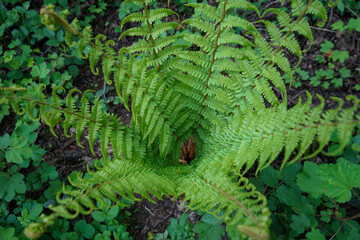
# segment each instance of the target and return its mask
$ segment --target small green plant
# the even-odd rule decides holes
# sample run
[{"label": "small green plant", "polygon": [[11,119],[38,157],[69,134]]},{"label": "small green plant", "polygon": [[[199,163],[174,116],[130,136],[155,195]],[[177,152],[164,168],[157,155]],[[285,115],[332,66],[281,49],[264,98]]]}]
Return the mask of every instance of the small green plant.
[{"label": "small green plant", "polygon": [[345,26],[344,23],[344,22],[340,20],[336,22],[331,25],[332,29],[335,30],[343,31],[348,30],[349,33],[352,33],[355,29],[355,31],[360,32],[360,20],[358,17],[357,19],[351,18]]},{"label": "small green plant", "polygon": [[167,228],[166,230],[168,234],[171,237],[168,239],[179,240],[184,240],[186,239],[191,240],[195,240],[194,235],[192,232],[192,225],[190,221],[189,223],[189,214],[188,213],[181,215],[181,216],[178,220],[173,218],[170,219],[170,224]]}]

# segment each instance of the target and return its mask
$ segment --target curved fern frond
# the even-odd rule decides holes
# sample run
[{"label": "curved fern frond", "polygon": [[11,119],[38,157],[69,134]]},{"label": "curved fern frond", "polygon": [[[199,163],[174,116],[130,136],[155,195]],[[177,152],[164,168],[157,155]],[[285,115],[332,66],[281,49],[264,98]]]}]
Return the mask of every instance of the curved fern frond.
[{"label": "curved fern frond", "polygon": [[[194,209],[200,208],[214,215],[221,214],[228,226],[244,225],[250,228],[257,227],[257,239],[268,239],[268,228],[270,224],[270,212],[266,206],[266,198],[260,193],[256,191],[254,186],[245,178],[241,177],[231,177],[225,172],[216,168],[212,169],[210,161],[210,166],[201,175],[196,173],[179,179],[179,187],[180,193],[185,193],[184,201],[189,201],[189,208]],[[246,231],[241,231],[246,237]]]},{"label": "curved fern frond", "polygon": [[[310,146],[314,141],[318,141],[318,150],[308,156],[304,157],[304,159],[314,156],[324,149],[329,142],[333,132],[336,132],[342,139],[337,150],[328,154],[334,155],[339,151],[344,148],[359,120],[355,112],[358,108],[359,100],[351,95],[348,99],[353,101],[353,107],[347,109],[341,110],[341,105],[336,109],[323,111],[324,105],[324,99],[319,97],[321,104],[311,110],[311,95],[308,93],[308,99],[303,105],[300,99],[297,105],[288,110],[285,102],[278,106],[248,113],[243,118],[239,118],[241,123],[234,123],[227,128],[219,128],[213,132],[213,140],[209,141],[205,147],[207,154],[211,154],[205,158],[210,159],[218,164],[215,168],[238,172],[245,166],[245,170],[241,173],[246,173],[254,164],[256,160],[258,164],[257,172],[267,166],[276,159],[281,152],[284,151],[284,158],[282,161],[282,166],[288,162],[293,162],[299,160],[302,156],[308,152]],[[202,168],[207,169],[209,162],[205,161]],[[295,156],[292,153],[297,152]]]},{"label": "curved fern frond", "polygon": [[[154,167],[145,167],[139,164],[135,164],[130,161],[119,159],[115,159],[109,162],[102,161],[103,167],[98,168],[96,172],[89,172],[92,176],[87,178],[81,178],[78,174],[78,178],[73,180],[69,179],[73,188],[69,190],[64,187],[62,191],[57,194],[57,201],[62,205],[50,207],[56,214],[66,218],[74,218],[81,214],[88,214],[92,211],[99,208],[93,202],[98,202],[102,205],[104,204],[103,199],[105,198],[109,199],[116,204],[122,206],[127,206],[120,200],[124,198],[131,201],[142,199],[137,198],[134,193],[140,194],[153,203],[154,201],[147,192],[150,192],[160,200],[165,195],[176,191],[176,185],[163,176],[156,174]],[[67,197],[63,198],[65,193]]]}]

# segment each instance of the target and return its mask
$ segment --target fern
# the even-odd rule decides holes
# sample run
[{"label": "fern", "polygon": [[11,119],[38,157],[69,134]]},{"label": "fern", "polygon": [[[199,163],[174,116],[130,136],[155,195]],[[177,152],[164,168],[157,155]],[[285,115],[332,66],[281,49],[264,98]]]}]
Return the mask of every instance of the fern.
[{"label": "fern", "polygon": [[[84,91],[78,104],[73,94],[81,94],[77,89],[70,90],[64,102],[58,95],[61,88],[54,89],[50,98],[45,96],[42,86],[35,95],[20,91],[15,95],[13,90],[24,90],[2,88],[0,93],[1,103],[10,104],[17,114],[27,113],[34,120],[42,118],[52,131],[55,125],[61,124],[67,137],[69,128],[75,128],[77,144],[87,128],[90,149],[94,153],[93,145],[99,138],[102,155],[102,167],[96,167],[96,171],[88,170],[92,177],[70,180],[70,186],[64,187],[57,197],[59,205],[51,207],[54,213],[40,224],[31,225],[32,231],[46,228],[55,217],[75,218],[79,214],[87,214],[97,208],[96,202],[103,203],[104,196],[117,204],[122,204],[120,199],[140,200],[134,192],[151,201],[150,192],[160,200],[164,195],[182,197],[190,208],[203,210],[222,217],[234,236],[244,235],[256,239],[267,239],[270,213],[266,206],[266,198],[246,179],[245,174],[256,167],[256,173],[283,155],[282,165],[310,158],[325,151],[331,135],[336,132],[340,140],[339,149],[326,154],[333,155],[342,150],[359,121],[356,111],[360,100],[350,95],[347,99],[354,102],[352,107],[343,110],[341,100],[334,98],[339,104],[338,109],[324,110],[325,100],[318,95],[321,103],[313,109],[310,93],[304,103],[300,99],[294,107],[289,108],[286,99],[286,90],[283,78],[284,72],[291,75],[292,67],[282,51],[286,49],[301,61],[303,51],[296,39],[298,34],[313,42],[310,26],[305,17],[308,13],[326,21],[326,11],[319,1],[311,1],[307,4],[296,0],[292,1],[291,15],[279,9],[268,9],[262,16],[257,8],[247,1],[231,0],[219,0],[217,7],[198,3],[187,4],[198,13],[180,24],[193,32],[170,35],[170,31],[180,26],[179,22],[167,22],[166,18],[177,13],[167,9],[150,9],[151,0],[127,0],[143,9],[126,17],[121,24],[121,28],[131,21],[140,24],[123,32],[120,37],[136,36],[140,39],[130,47],[123,48],[116,54],[112,47],[115,43],[101,35],[93,36],[90,28],[79,31],[75,20],[71,25],[51,8],[41,10],[48,26],[62,25],[68,30],[67,43],[73,48],[72,35],[79,38],[77,45],[80,57],[89,58],[91,72],[97,75],[100,71],[96,66],[100,61],[105,83],[115,85],[116,92],[132,115],[131,125],[125,127],[118,117],[103,110],[98,99],[91,105]],[[195,159],[189,165],[180,165],[179,160],[184,142],[191,137],[196,143]],[[254,11],[259,18],[255,23],[240,16],[243,11]],[[277,17],[277,25],[265,18],[273,14]],[[113,160],[107,160],[110,145],[113,151]],[[89,54],[83,54],[87,44],[92,48]],[[277,90],[283,93],[285,99],[278,99]],[[179,44],[179,38],[188,43]],[[264,31],[258,31],[259,27],[264,27]],[[34,108],[39,109],[36,116]]]}]

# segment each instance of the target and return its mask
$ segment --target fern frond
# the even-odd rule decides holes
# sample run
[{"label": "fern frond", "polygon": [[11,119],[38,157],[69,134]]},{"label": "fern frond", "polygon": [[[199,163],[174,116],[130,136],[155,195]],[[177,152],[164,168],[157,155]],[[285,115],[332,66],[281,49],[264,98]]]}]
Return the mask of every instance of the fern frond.
[{"label": "fern frond", "polygon": [[[277,158],[281,151],[284,150],[283,166],[292,158],[291,162],[298,160],[309,150],[310,143],[317,141],[320,148],[305,159],[313,156],[323,150],[325,146],[329,143],[331,135],[334,131],[341,136],[342,140],[339,147],[336,151],[328,154],[334,154],[344,148],[359,120],[355,112],[358,109],[359,99],[352,96],[347,99],[354,101],[353,107],[341,111],[341,105],[337,109],[331,110],[323,111],[324,103],[322,98],[320,98],[321,104],[311,110],[311,97],[308,93],[308,99],[303,105],[300,99],[297,105],[287,111],[285,102],[276,107],[269,108],[253,112],[248,112],[244,118],[241,118],[240,127],[234,129],[230,127],[226,130],[222,129],[223,135],[218,132],[214,132],[214,141],[209,141],[207,151],[212,154],[205,158],[214,159],[222,159],[222,162],[218,161],[217,169],[232,169],[235,167],[235,172],[239,171],[242,167],[246,166],[244,173],[258,160],[258,171],[264,168]],[[297,156],[293,156],[294,152],[298,152]],[[275,143],[268,147],[270,142]]]},{"label": "fern frond", "polygon": [[[50,208],[59,215],[68,218],[75,218],[79,213],[86,214],[93,210],[98,209],[93,201],[103,203],[103,198],[106,198],[119,205],[124,206],[119,195],[131,201],[141,200],[134,196],[134,193],[138,193],[153,203],[154,201],[147,192],[149,191],[155,196],[160,199],[164,195],[168,193],[175,192],[176,186],[165,177],[155,173],[151,166],[147,168],[129,161],[120,159],[115,159],[110,162],[102,161],[103,167],[94,172],[91,172],[91,177],[86,179],[79,176],[76,180],[70,181],[74,189],[69,191],[64,188],[57,196],[57,201],[63,205]],[[60,197],[64,194],[68,195],[65,199]]]},{"label": "fern frond", "polygon": [[241,177],[237,180],[233,179],[219,169],[210,170],[212,166],[209,166],[208,171],[201,175],[193,174],[179,179],[178,185],[179,183],[180,192],[185,192],[185,196],[184,201],[189,200],[189,208],[196,209],[200,208],[216,216],[220,211],[227,225],[236,225],[257,226],[262,230],[257,233],[261,236],[257,239],[265,239],[268,234],[267,229],[270,223],[269,217],[270,213],[266,206],[266,198],[255,190],[254,186],[249,183],[247,179]]}]

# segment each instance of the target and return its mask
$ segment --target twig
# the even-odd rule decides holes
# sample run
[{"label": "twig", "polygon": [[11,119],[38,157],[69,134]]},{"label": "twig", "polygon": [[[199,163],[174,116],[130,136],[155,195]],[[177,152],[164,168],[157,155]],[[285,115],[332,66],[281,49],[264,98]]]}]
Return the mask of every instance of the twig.
[{"label": "twig", "polygon": [[331,8],[330,15],[329,19],[328,17],[328,23],[327,21],[326,28],[327,28],[330,23],[331,20],[333,15],[333,8]]},{"label": "twig", "polygon": [[153,214],[146,206],[144,207],[145,209],[146,210],[152,215],[155,216],[154,212]]},{"label": "twig", "polygon": [[153,229],[154,228],[164,221],[172,215],[172,213],[171,213],[164,218],[159,221],[155,224],[153,225]]},{"label": "twig", "polygon": [[337,31],[326,29],[310,26],[310,28],[317,30],[329,32],[336,33]]},{"label": "twig", "polygon": [[346,5],[345,6],[346,10],[347,9],[359,19],[360,17],[360,16],[356,14],[353,10]]},{"label": "twig", "polygon": [[343,227],[344,223],[342,223],[342,224],[334,234],[329,240],[332,240],[337,234],[341,229]]}]

